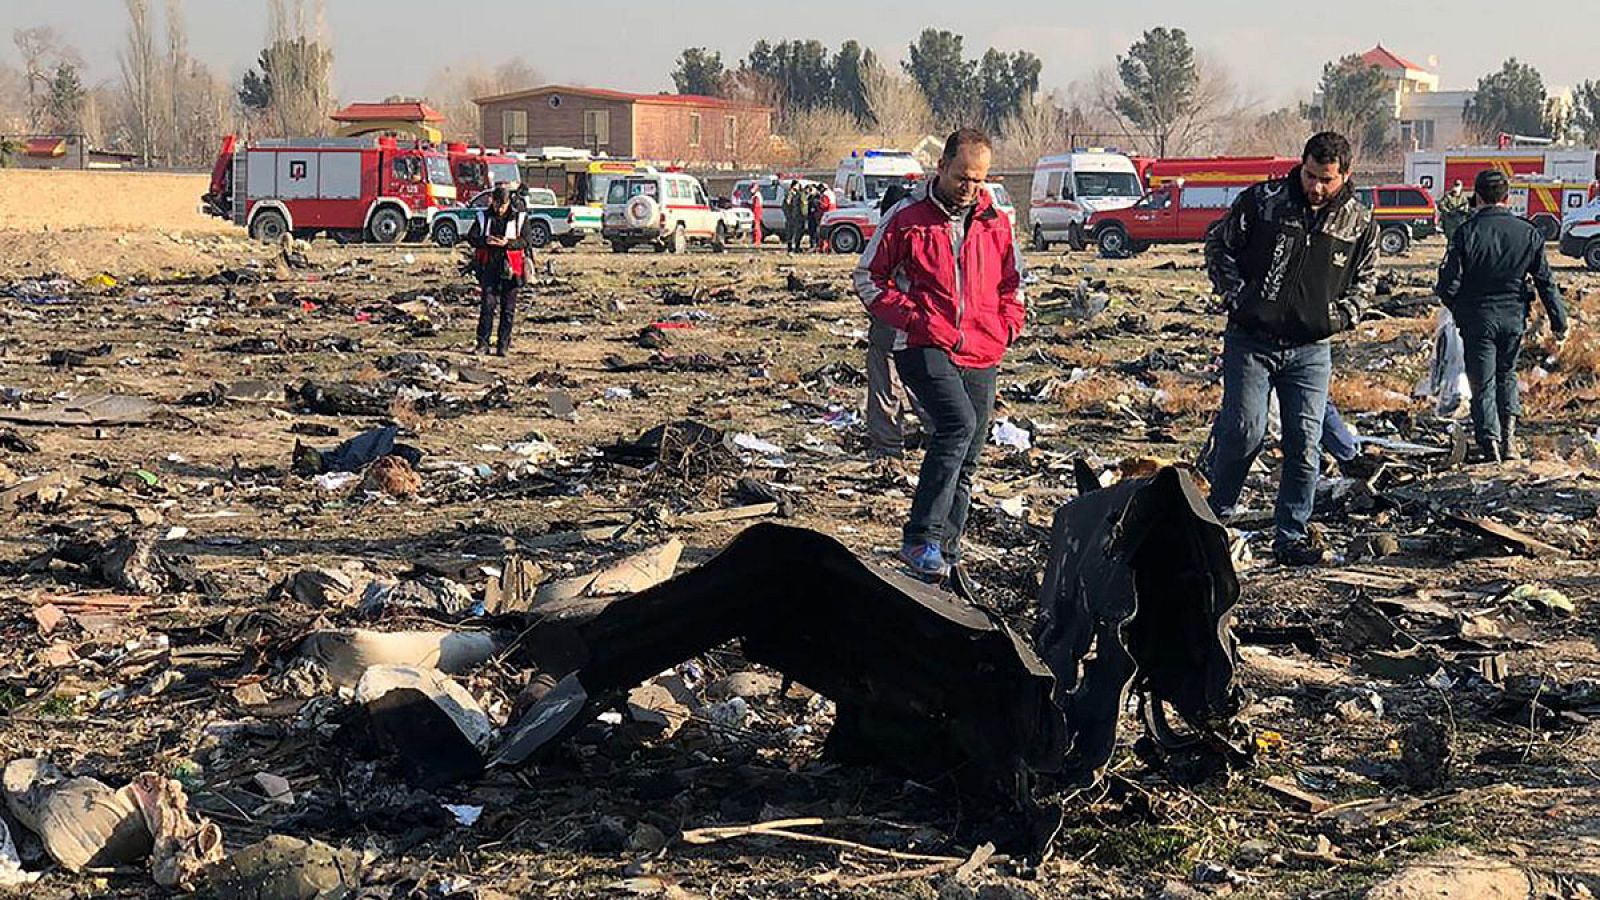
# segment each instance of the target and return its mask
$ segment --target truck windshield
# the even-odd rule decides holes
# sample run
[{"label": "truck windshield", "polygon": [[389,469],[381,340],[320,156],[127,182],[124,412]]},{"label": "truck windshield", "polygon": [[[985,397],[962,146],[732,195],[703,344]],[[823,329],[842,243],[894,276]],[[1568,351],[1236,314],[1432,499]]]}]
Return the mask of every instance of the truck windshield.
[{"label": "truck windshield", "polygon": [[490,163],[489,168],[492,178],[492,184],[509,183],[517,183],[521,181],[520,171],[516,163],[508,161],[499,163]]},{"label": "truck windshield", "polygon": [[1081,172],[1075,174],[1074,179],[1077,195],[1081,197],[1115,197],[1138,198],[1142,195],[1143,190],[1136,175],[1132,173],[1112,172]]},{"label": "truck windshield", "polygon": [[430,155],[425,157],[429,182],[434,185],[445,186],[453,186],[454,182],[448,162],[443,155]]}]

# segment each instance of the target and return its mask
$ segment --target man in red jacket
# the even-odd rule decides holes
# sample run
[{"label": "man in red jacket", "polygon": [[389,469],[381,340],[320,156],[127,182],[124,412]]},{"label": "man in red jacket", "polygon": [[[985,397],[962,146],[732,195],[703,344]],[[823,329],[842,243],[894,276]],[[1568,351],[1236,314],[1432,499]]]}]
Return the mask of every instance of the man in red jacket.
[{"label": "man in red jacket", "polygon": [[934,582],[954,573],[957,587],[963,589],[960,542],[968,514],[972,481],[985,439],[995,397],[997,366],[1004,352],[1021,334],[1025,316],[1020,266],[1009,219],[994,206],[985,186],[992,158],[991,141],[980,131],[964,128],[949,135],[934,178],[886,212],[854,271],[855,290],[875,321],[893,329],[894,359],[901,378],[926,411],[930,435],[899,557],[920,577]]}]

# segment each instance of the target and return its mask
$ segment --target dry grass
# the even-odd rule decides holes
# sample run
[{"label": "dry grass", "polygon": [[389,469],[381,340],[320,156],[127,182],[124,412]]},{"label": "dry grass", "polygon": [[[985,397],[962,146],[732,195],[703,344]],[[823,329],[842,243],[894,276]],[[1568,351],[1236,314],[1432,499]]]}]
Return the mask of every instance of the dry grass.
[{"label": "dry grass", "polygon": [[1220,406],[1222,387],[1218,384],[1203,384],[1177,373],[1162,372],[1155,375],[1155,386],[1159,392],[1157,404],[1162,411],[1172,416],[1200,415],[1211,416]]},{"label": "dry grass", "polygon": [[1053,399],[1069,413],[1103,413],[1115,406],[1124,406],[1132,403],[1142,393],[1139,385],[1131,378],[1101,371],[1097,371],[1074,383],[1060,385],[1054,392]]},{"label": "dry grass", "polygon": [[1529,385],[1527,390],[1522,393],[1523,416],[1531,418],[1547,418],[1562,421],[1569,421],[1575,413],[1594,408],[1600,403],[1600,386],[1591,379],[1573,379],[1562,373],[1554,373]]},{"label": "dry grass", "polygon": [[1561,372],[1569,374],[1576,373],[1586,373],[1592,375],[1600,375],[1600,337],[1590,332],[1577,332],[1572,335],[1556,356],[1556,361]]},{"label": "dry grass", "polygon": [[1397,385],[1377,376],[1362,374],[1338,376],[1330,386],[1330,396],[1341,411],[1376,413],[1399,411],[1418,407],[1419,402],[1412,398],[1404,385]]}]

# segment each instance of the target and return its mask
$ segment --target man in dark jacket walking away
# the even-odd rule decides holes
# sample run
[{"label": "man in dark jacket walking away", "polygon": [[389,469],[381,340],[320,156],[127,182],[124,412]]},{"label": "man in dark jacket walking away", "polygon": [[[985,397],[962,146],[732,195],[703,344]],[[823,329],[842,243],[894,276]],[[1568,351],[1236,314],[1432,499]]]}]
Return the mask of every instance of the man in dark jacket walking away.
[{"label": "man in dark jacket walking away", "polygon": [[1212,510],[1224,516],[1236,505],[1248,472],[1263,444],[1270,391],[1277,394],[1281,414],[1283,462],[1276,504],[1274,554],[1282,565],[1312,565],[1327,561],[1327,552],[1312,545],[1308,531],[1320,461],[1319,449],[1331,374],[1330,336],[1354,328],[1373,292],[1376,280],[1377,234],[1371,210],[1356,201],[1349,178],[1353,156],[1348,140],[1337,134],[1323,131],[1307,142],[1301,163],[1284,178],[1257,184],[1238,196],[1227,216],[1210,226],[1206,242],[1206,259],[1214,290],[1223,298],[1229,318],[1224,338],[1222,403],[1212,434],[1214,446],[1209,473]]},{"label": "man in dark jacket walking away", "polygon": [[933,181],[887,213],[868,244],[853,275],[856,291],[872,317],[894,329],[895,367],[927,414],[928,440],[908,523],[904,526],[900,558],[920,577],[934,582],[950,575],[958,591],[971,595],[960,565],[962,537],[968,514],[972,484],[994,405],[998,362],[1023,329],[1025,315],[1020,266],[1009,220],[996,210],[985,186],[992,157],[990,141],[982,132],[963,128],[949,135]]},{"label": "man in dark jacket walking away", "polygon": [[1467,376],[1472,389],[1471,416],[1480,462],[1522,458],[1515,437],[1520,405],[1516,366],[1534,289],[1545,307],[1557,342],[1565,339],[1569,319],[1546,258],[1545,240],[1537,227],[1509,210],[1509,179],[1499,170],[1483,170],[1475,178],[1474,193],[1479,210],[1456,230],[1441,267],[1436,292],[1453,316],[1464,343]]},{"label": "man in dark jacket walking away", "polygon": [[499,325],[495,353],[506,357],[510,348],[518,292],[526,282],[531,262],[529,220],[509,185],[495,187],[488,207],[481,212],[465,239],[474,252],[474,265],[481,289],[480,312],[477,327],[475,353],[487,353],[497,308]]}]

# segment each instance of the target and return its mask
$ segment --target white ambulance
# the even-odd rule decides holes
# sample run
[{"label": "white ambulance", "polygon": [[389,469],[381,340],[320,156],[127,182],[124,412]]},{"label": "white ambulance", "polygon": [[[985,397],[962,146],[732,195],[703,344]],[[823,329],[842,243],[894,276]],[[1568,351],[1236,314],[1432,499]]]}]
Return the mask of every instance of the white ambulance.
[{"label": "white ambulance", "polygon": [[1036,164],[1031,186],[1028,228],[1033,249],[1046,250],[1054,243],[1065,241],[1074,249],[1082,249],[1087,243],[1086,221],[1091,213],[1132,207],[1145,193],[1137,169],[1129,157],[1117,151],[1097,148],[1078,148],[1068,153],[1040,158]]},{"label": "white ambulance", "polygon": [[921,179],[924,175],[924,168],[911,152],[887,149],[872,149],[852,152],[851,156],[841,161],[836,171],[833,185],[836,199],[840,207],[859,206],[876,206],[889,186],[911,179]]}]

